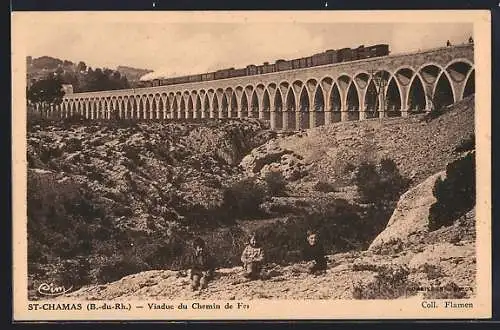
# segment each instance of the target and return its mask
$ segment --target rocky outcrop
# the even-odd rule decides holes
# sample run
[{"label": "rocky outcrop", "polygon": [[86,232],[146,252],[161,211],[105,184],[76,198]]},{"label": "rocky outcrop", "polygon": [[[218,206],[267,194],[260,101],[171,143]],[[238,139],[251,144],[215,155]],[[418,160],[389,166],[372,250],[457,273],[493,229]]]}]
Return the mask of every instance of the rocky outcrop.
[{"label": "rocky outcrop", "polygon": [[254,149],[246,156],[242,160],[240,165],[247,175],[264,177],[269,172],[280,172],[286,180],[293,181],[300,179],[307,173],[307,167],[301,156],[298,155],[289,150],[283,149],[273,140],[261,146]]},{"label": "rocky outcrop", "polygon": [[445,170],[431,176],[423,182],[409,190],[401,196],[393,213],[386,227],[375,239],[371,244],[368,250],[374,250],[378,249],[385,244],[398,242],[407,238],[411,235],[420,232],[427,232],[428,222],[429,208],[436,200],[433,194],[433,188],[435,183],[438,178],[445,179]]},{"label": "rocky outcrop", "polygon": [[[79,183],[100,199],[105,198],[109,214],[117,214],[116,220],[141,230],[147,230],[147,222],[160,224],[169,221],[177,221],[192,210],[211,209],[219,207],[223,200],[223,187],[225,183],[241,176],[241,171],[237,165],[245,153],[259,143],[274,135],[265,133],[264,127],[258,120],[248,121],[229,121],[205,127],[198,124],[163,123],[148,123],[122,126],[118,123],[110,126],[94,124],[66,127],[51,126],[42,129],[35,127],[29,132],[27,153],[29,168],[48,170]],[[120,215],[124,209],[128,209],[126,218]]]}]

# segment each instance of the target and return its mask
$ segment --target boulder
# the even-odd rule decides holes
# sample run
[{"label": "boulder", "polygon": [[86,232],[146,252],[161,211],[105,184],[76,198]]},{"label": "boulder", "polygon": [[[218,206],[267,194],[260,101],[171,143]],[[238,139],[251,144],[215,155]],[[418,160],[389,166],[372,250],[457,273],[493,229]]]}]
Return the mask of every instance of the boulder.
[{"label": "boulder", "polygon": [[430,207],[436,200],[433,194],[433,188],[435,183],[438,178],[445,179],[446,171],[442,171],[431,176],[421,183],[409,190],[401,196],[393,213],[386,227],[375,239],[370,245],[369,250],[376,250],[387,244],[391,244],[391,242],[400,242],[413,234],[421,232],[427,232],[429,211]]}]

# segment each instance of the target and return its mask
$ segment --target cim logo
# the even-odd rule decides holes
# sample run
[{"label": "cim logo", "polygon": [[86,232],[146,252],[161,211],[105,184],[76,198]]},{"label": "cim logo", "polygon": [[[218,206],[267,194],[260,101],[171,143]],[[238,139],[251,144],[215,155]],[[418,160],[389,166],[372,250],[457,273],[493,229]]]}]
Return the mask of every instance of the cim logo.
[{"label": "cim logo", "polygon": [[72,286],[67,289],[63,286],[57,286],[52,283],[48,284],[47,283],[43,283],[38,287],[38,291],[41,295],[52,296],[57,296],[62,295],[68,292],[72,289]]}]

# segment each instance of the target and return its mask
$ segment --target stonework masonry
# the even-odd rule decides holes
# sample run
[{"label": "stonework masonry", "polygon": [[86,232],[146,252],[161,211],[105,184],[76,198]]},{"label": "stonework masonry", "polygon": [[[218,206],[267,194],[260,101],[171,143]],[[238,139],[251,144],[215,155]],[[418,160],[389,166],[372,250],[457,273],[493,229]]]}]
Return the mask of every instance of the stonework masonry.
[{"label": "stonework masonry", "polygon": [[333,122],[408,115],[428,111],[435,107],[446,106],[474,93],[474,44],[465,44],[422,51],[300,69],[218,80],[146,88],[66,94],[61,104],[50,109],[46,114],[67,117],[79,114],[87,118],[117,120],[126,119],[162,120],[246,117],[255,117],[270,121],[271,128],[277,130],[287,130],[306,129]]}]

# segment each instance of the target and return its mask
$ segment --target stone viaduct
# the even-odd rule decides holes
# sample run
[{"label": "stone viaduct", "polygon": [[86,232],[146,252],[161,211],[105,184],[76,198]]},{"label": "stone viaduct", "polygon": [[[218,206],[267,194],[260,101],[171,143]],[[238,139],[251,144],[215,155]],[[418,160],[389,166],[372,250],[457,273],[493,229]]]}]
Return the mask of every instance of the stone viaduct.
[{"label": "stone viaduct", "polygon": [[91,119],[124,119],[163,120],[216,118],[236,118],[254,117],[270,121],[271,128],[277,130],[306,129],[333,122],[397,116],[406,116],[457,102],[475,91],[474,70],[474,44],[464,44],[415,52],[300,69],[225,79],[146,88],[67,94],[60,105],[51,109],[57,116],[68,117],[76,113]]}]

